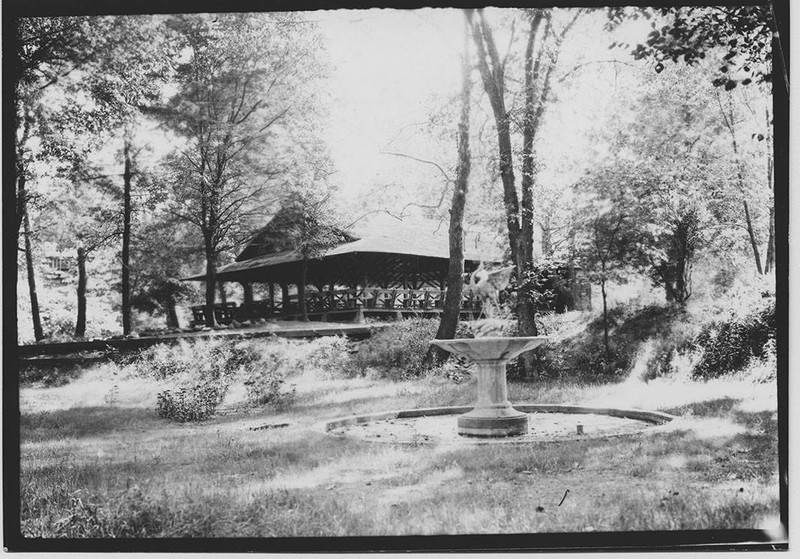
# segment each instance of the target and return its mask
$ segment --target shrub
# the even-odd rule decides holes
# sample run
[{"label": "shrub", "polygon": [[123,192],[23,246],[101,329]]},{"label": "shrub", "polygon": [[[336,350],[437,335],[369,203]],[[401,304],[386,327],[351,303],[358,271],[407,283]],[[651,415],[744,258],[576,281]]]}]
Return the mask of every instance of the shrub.
[{"label": "shrub", "polygon": [[431,369],[430,373],[431,375],[445,378],[457,384],[460,384],[469,380],[472,376],[475,366],[473,363],[465,358],[451,356],[446,362]]},{"label": "shrub", "polygon": [[81,363],[69,364],[47,365],[30,365],[23,362],[20,366],[19,377],[21,385],[31,384],[40,382],[46,387],[56,387],[65,385],[81,376],[85,368]]},{"label": "shrub", "polygon": [[290,369],[294,357],[289,349],[296,344],[283,340],[272,340],[264,352],[257,368],[251,371],[244,381],[247,392],[248,401],[254,405],[272,404],[286,406],[293,400],[294,389],[289,392],[283,392],[286,374]]},{"label": "shrub", "polygon": [[372,335],[369,339],[362,341],[353,359],[355,367],[364,375],[370,367],[374,369],[384,377],[398,380],[420,376],[424,372],[423,361],[431,340],[435,337],[439,321],[434,319],[423,319],[415,318],[398,321]]},{"label": "shrub", "polygon": [[206,419],[214,414],[224,395],[225,388],[217,380],[202,380],[197,382],[181,386],[173,390],[165,390],[157,395],[158,415],[163,418],[179,422],[199,421]]},{"label": "shrub", "polygon": [[[683,333],[684,328],[676,326],[687,321],[687,315],[680,309],[672,306],[656,305],[637,306],[631,305],[621,305],[610,308],[608,314],[610,354],[607,354],[603,341],[603,317],[598,315],[581,329],[576,321],[576,315],[565,316],[564,333],[554,316],[547,317],[545,323],[553,335],[553,342],[535,351],[538,377],[567,379],[585,382],[611,382],[620,380],[630,373],[642,344],[654,340],[666,340],[665,347],[670,345],[673,338],[684,340],[687,336]],[[515,366],[509,366],[509,378],[522,378],[521,373]],[[660,348],[656,348],[656,353],[660,353]]]},{"label": "shrub", "polygon": [[703,351],[702,356],[693,371],[694,376],[705,379],[712,378],[744,369],[752,358],[760,358],[765,355],[765,349],[775,337],[775,299],[770,299],[748,313],[741,315],[732,314],[725,319],[709,323],[693,341],[692,345]]},{"label": "shrub", "polygon": [[345,336],[323,336],[307,342],[307,352],[302,366],[315,368],[322,371],[328,376],[335,377],[339,376],[348,377],[354,376],[357,371],[353,366],[351,355],[354,351],[353,345]]},{"label": "shrub", "polygon": [[180,422],[203,420],[213,415],[226,394],[233,379],[243,377],[248,399],[251,403],[285,405],[292,400],[290,396],[282,391],[285,377],[292,371],[292,365],[298,361],[297,352],[293,350],[299,342],[292,342],[275,338],[268,341],[233,341],[214,338],[190,342],[183,339],[176,345],[158,345],[145,350],[127,364],[139,375],[152,377],[169,383],[170,387],[158,394],[157,410],[161,417]]},{"label": "shrub", "polygon": [[139,376],[150,376],[160,380],[183,375],[187,375],[195,378],[216,379],[233,375],[241,369],[252,366],[260,360],[260,353],[253,342],[236,342],[211,338],[197,341],[182,340],[175,345],[159,344],[145,350],[130,362]]}]

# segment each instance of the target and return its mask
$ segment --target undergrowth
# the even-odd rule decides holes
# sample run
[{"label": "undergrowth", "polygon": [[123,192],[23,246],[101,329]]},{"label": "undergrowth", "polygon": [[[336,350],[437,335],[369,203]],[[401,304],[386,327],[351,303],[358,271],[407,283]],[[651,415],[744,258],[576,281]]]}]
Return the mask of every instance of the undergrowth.
[{"label": "undergrowth", "polygon": [[374,333],[370,338],[361,342],[353,358],[354,367],[364,376],[371,369],[376,371],[380,377],[398,380],[417,377],[424,373],[423,361],[431,340],[435,337],[438,326],[438,320],[414,318],[394,322],[386,328]]}]

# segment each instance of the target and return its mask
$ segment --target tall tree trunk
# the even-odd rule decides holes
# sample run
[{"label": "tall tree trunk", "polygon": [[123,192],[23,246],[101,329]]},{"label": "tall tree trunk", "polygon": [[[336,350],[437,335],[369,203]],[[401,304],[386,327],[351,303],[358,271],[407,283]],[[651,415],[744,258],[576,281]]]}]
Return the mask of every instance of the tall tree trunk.
[{"label": "tall tree trunk", "polygon": [[604,269],[600,281],[603,306],[603,316],[604,338],[604,346],[606,355],[609,359],[611,355],[609,340],[608,313],[607,301],[606,282],[605,271]]},{"label": "tall tree trunk", "polygon": [[86,296],[87,282],[86,261],[87,255],[86,250],[83,246],[79,246],[77,250],[78,281],[77,288],[77,316],[75,332],[75,337],[84,337],[86,330]]},{"label": "tall tree trunk", "polygon": [[[507,228],[512,259],[515,265],[518,264],[520,227],[519,218],[519,200],[516,189],[513,167],[513,159],[509,120],[504,101],[504,69],[495,45],[491,29],[485,21],[482,11],[478,10],[478,19],[474,20],[474,10],[467,10],[466,14],[477,50],[478,66],[484,87],[492,108],[497,131],[499,158],[499,170],[502,182]],[[518,265],[517,273],[521,272]]]},{"label": "tall tree trunk", "polygon": [[549,215],[544,217],[544,223],[542,223],[540,227],[542,236],[541,241],[541,248],[542,254],[546,257],[550,257],[553,255],[552,240],[551,220]]},{"label": "tall tree trunk", "polygon": [[775,265],[775,211],[774,206],[770,208],[769,215],[769,233],[766,257],[765,269],[765,273],[769,273],[773,272]]},{"label": "tall tree trunk", "polygon": [[170,296],[164,303],[164,307],[166,318],[166,324],[168,328],[180,328],[180,323],[177,312],[176,307],[176,303],[175,298]]},{"label": "tall tree trunk", "polygon": [[[526,235],[523,235],[522,222],[527,221],[520,214],[519,199],[517,195],[513,167],[513,157],[509,121],[504,102],[504,67],[498,53],[491,29],[485,20],[482,11],[478,10],[478,20],[473,19],[473,10],[467,10],[467,17],[470,24],[478,55],[478,66],[486,93],[492,107],[498,136],[499,168],[502,182],[508,234],[512,260],[516,267],[518,290],[516,310],[518,323],[518,332],[520,336],[534,336],[538,334],[535,319],[535,307],[529,290],[525,285],[527,276],[532,264],[527,255],[532,253],[532,227],[525,226]],[[529,351],[519,358],[526,376],[533,374],[534,356]],[[532,163],[532,140],[523,156],[523,162]],[[539,25],[532,23],[528,42],[534,41]],[[533,77],[533,70],[526,75],[526,91],[531,91],[533,84],[527,81]],[[532,196],[530,196],[530,207],[526,198],[526,211],[532,219]],[[535,133],[534,120],[530,120],[532,133]],[[526,114],[534,108],[526,106]]]},{"label": "tall tree trunk", "polygon": [[538,76],[540,65],[540,58],[534,66],[534,49],[537,37],[537,32],[542,20],[541,12],[537,11],[531,22],[525,54],[525,97],[523,129],[522,160],[522,174],[521,183],[522,199],[520,220],[521,234],[521,254],[524,268],[533,261],[533,243],[534,209],[533,195],[534,177],[537,171],[535,165],[534,141],[536,132],[536,112],[537,106],[536,99]]},{"label": "tall tree trunk", "polygon": [[132,168],[130,156],[130,141],[126,132],[124,144],[123,202],[122,256],[121,284],[122,298],[122,326],[124,335],[130,334],[132,326],[130,275],[130,250],[131,228],[131,186]]},{"label": "tall tree trunk", "polygon": [[222,281],[218,281],[217,286],[219,297],[220,302],[224,304],[227,303],[227,295],[224,283],[226,282]]},{"label": "tall tree trunk", "polygon": [[[454,339],[459,320],[464,282],[464,245],[463,224],[471,163],[471,156],[469,142],[470,98],[472,83],[470,76],[471,68],[469,58],[469,28],[465,24],[465,40],[462,63],[461,113],[458,128],[458,160],[453,194],[451,203],[449,229],[449,262],[447,280],[447,290],[440,322],[435,339]],[[436,345],[430,345],[423,363],[428,367],[443,363],[450,353]]]},{"label": "tall tree trunk", "polygon": [[758,245],[755,234],[748,205],[746,199],[747,195],[746,191],[745,184],[735,131],[734,117],[731,99],[728,96],[728,113],[723,109],[721,101],[718,93],[717,100],[723,115],[723,120],[729,132],[736,165],[737,178],[742,195],[744,207],[747,232],[749,236],[754,255],[757,270],[760,276],[763,273]]},{"label": "tall tree trunk", "polygon": [[206,263],[205,307],[206,326],[213,327],[216,325],[216,321],[214,311],[216,296],[216,255],[207,241],[205,251]]},{"label": "tall tree trunk", "polygon": [[768,242],[767,246],[765,268],[765,273],[770,273],[774,270],[775,264],[775,226],[774,219],[775,213],[773,187],[773,160],[772,137],[769,107],[766,110],[766,131],[767,159],[767,186],[771,194],[770,201]]},{"label": "tall tree trunk", "polygon": [[[537,11],[531,21],[525,55],[525,97],[523,130],[521,190],[522,194],[520,221],[520,257],[517,263],[518,281],[517,298],[517,309],[518,329],[520,336],[532,336],[539,335],[535,320],[536,310],[531,284],[527,280],[528,273],[533,269],[533,253],[534,203],[533,190],[537,171],[534,143],[538,130],[540,117],[548,94],[550,65],[546,72],[548,78],[542,82],[540,76],[544,53],[544,45],[549,27],[545,25],[545,29],[540,38],[539,31],[543,18],[542,11]],[[525,352],[518,358],[526,376],[530,376],[534,370],[536,356],[534,352]],[[540,44],[534,56],[537,40]]]},{"label": "tall tree trunk", "polygon": [[[15,234],[13,247],[16,253],[19,246],[20,230],[23,226],[23,222],[27,214],[27,170],[24,157],[24,149],[30,134],[30,122],[23,104],[22,110],[17,112],[18,118],[22,112],[22,136],[18,144],[18,148],[15,152],[16,162],[17,184],[15,206],[16,213],[14,227]],[[34,330],[34,334],[38,342],[37,323],[39,324],[39,330],[42,336],[38,304],[38,297],[31,297],[31,302]],[[14,339],[18,344],[19,338],[16,303],[11,310],[13,322],[13,335]],[[18,273],[19,273],[17,255],[12,259],[13,273],[13,288],[16,299],[16,289]],[[31,287],[30,280],[35,276],[31,273],[32,263],[28,265],[29,291]],[[29,235],[25,234],[26,240],[26,264],[30,252],[27,248],[27,240]],[[35,282],[32,287],[35,294]]]},{"label": "tall tree trunk", "polygon": [[687,301],[685,279],[685,262],[683,259],[679,259],[677,266],[677,270],[675,278],[675,301],[682,307],[686,306]]},{"label": "tall tree trunk", "polygon": [[23,225],[24,229],[25,253],[27,276],[30,297],[31,311],[35,339],[38,341],[44,338],[41,322],[38,298],[37,292],[31,236],[30,222],[27,207],[27,201],[23,201]]},{"label": "tall tree trunk", "polygon": [[747,229],[754,255],[756,268],[760,276],[763,273],[759,251],[758,242],[755,236],[748,204],[746,200],[743,201]]}]

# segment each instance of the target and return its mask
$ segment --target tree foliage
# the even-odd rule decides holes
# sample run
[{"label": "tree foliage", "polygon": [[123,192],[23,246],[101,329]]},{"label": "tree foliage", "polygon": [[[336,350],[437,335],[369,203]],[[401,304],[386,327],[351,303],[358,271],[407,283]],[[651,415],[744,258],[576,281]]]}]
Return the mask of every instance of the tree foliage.
[{"label": "tree foliage", "polygon": [[332,191],[321,191],[310,188],[306,190],[296,190],[289,193],[283,202],[281,211],[284,227],[281,232],[287,244],[302,257],[300,276],[297,280],[299,309],[303,320],[308,321],[308,316],[305,301],[305,291],[309,261],[321,258],[328,249],[351,239],[338,225],[330,210]]},{"label": "tree foliage", "polygon": [[173,171],[171,181],[175,188],[173,214],[196,226],[203,238],[206,263],[206,317],[212,326],[216,269],[220,254],[239,245],[254,227],[256,220],[265,218],[277,199],[270,179],[285,173],[288,162],[269,157],[271,151],[280,152],[281,143],[291,139],[292,117],[309,109],[302,91],[314,69],[310,40],[303,37],[309,26],[280,14],[179,15],[169,20],[177,50],[186,57],[176,68],[177,91],[161,114],[168,125],[187,140],[187,145],[170,160]]},{"label": "tree foliage", "polygon": [[[644,43],[636,44],[632,51],[634,58],[653,60],[655,72],[662,72],[667,61],[696,65],[708,56],[713,57],[719,53],[716,71],[712,81],[714,85],[730,90],[741,84],[772,82],[771,63],[772,59],[771,40],[775,27],[770,5],[754,5],[750,6],[694,6],[646,8],[612,7],[608,9],[610,26],[614,27],[626,18],[651,18],[651,30]],[[622,47],[630,48],[630,44],[622,43]]]}]

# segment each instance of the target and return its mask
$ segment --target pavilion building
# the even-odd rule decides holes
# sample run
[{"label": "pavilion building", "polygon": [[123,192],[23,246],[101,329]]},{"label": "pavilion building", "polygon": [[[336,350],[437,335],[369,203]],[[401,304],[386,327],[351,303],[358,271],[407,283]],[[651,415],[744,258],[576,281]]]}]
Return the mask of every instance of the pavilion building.
[{"label": "pavilion building", "polygon": [[[361,220],[344,230],[336,229],[331,232],[339,241],[306,262],[305,298],[307,314],[310,320],[335,321],[361,320],[366,316],[383,317],[434,316],[440,313],[444,302],[449,258],[448,222],[409,217],[400,219],[384,212]],[[233,263],[220,267],[216,275],[217,282],[235,282],[241,284],[244,296],[242,306],[231,303],[216,304],[216,320],[221,323],[264,318],[300,318],[298,295],[303,263],[303,255],[292,247],[286,235],[288,214],[281,209],[265,227],[258,231]],[[500,244],[489,234],[472,229],[465,231],[465,273],[473,272],[483,262],[488,266],[498,265],[504,260]],[[480,313],[480,303],[466,290],[462,302],[462,317],[469,318]],[[191,307],[195,324],[204,322],[204,306]],[[254,284],[264,285],[265,296],[259,300],[254,297]],[[183,278],[188,281],[205,281],[205,274]]]}]

